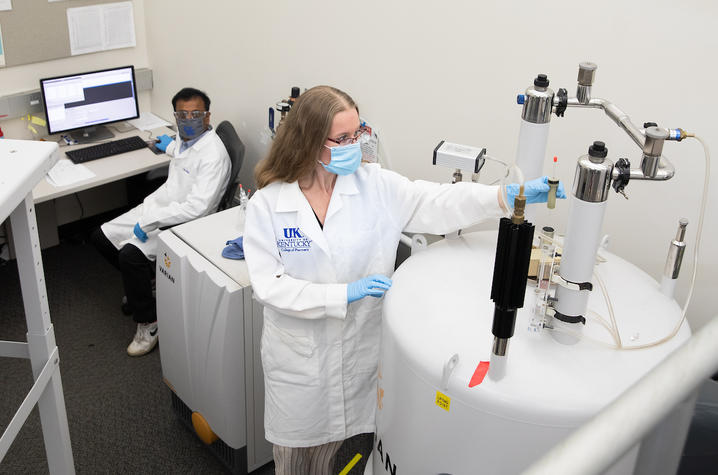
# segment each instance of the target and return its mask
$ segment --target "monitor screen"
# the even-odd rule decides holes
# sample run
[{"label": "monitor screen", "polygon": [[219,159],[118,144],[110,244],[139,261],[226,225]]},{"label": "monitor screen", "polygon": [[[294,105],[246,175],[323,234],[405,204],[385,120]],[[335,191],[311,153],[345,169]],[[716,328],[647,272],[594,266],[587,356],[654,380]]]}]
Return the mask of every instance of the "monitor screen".
[{"label": "monitor screen", "polygon": [[92,127],[139,117],[139,113],[133,65],[111,69],[44,79],[39,80],[47,119],[47,127],[50,134]]}]

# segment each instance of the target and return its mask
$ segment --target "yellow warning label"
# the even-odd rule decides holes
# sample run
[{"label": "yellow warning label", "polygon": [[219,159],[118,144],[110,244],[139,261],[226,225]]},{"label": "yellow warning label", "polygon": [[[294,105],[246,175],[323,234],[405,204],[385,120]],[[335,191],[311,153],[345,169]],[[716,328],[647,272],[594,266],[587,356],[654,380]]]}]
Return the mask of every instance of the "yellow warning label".
[{"label": "yellow warning label", "polygon": [[436,399],[435,401],[436,405],[445,410],[448,412],[450,410],[450,406],[451,398],[438,391],[436,393]]}]

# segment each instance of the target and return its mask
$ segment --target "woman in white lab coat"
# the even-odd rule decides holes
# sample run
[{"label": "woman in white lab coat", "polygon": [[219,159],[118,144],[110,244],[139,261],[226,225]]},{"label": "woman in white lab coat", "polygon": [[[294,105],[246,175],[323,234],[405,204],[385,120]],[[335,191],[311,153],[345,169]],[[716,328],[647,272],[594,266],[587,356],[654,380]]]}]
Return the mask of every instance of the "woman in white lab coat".
[{"label": "woman in white lab coat", "polygon": [[446,234],[486,219],[498,219],[509,211],[501,206],[500,187],[471,183],[443,184],[409,180],[376,164],[362,164],[358,140],[362,134],[357,106],[347,94],[330,86],[317,86],[302,94],[282,123],[268,156],[255,170],[259,189],[249,202],[245,226],[244,249],[254,295],[264,306],[264,325],[260,348],[265,380],[265,431],[267,440],[273,443],[277,473],[331,473],[335,453],[346,438],[375,431],[376,383],[380,338],[381,296],[390,286],[401,231]]}]

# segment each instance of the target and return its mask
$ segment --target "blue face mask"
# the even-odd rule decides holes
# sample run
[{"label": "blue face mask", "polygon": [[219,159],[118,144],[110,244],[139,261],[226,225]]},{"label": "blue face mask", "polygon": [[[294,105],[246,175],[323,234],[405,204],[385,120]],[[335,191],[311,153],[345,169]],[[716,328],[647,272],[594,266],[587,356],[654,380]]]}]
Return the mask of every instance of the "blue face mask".
[{"label": "blue face mask", "polygon": [[204,132],[204,118],[200,117],[201,118],[177,119],[178,133],[183,140],[191,140],[196,138]]},{"label": "blue face mask", "polygon": [[357,170],[361,163],[362,154],[360,144],[361,143],[357,142],[355,143],[341,146],[329,147],[330,151],[330,163],[326,166],[323,162],[322,165],[327,171],[340,175],[348,175],[353,173]]}]

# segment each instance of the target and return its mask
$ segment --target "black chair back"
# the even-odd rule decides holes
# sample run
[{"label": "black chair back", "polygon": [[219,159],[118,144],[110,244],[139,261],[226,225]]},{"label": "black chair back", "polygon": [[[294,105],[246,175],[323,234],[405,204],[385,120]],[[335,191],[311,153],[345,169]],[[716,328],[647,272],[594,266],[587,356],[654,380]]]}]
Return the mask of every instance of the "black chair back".
[{"label": "black chair back", "polygon": [[216,132],[222,141],[229,155],[231,162],[231,171],[230,178],[225,191],[220,201],[218,208],[220,211],[226,209],[231,205],[236,185],[237,178],[243,162],[245,151],[245,146],[238,136],[232,124],[228,121],[223,121],[216,127]]}]

